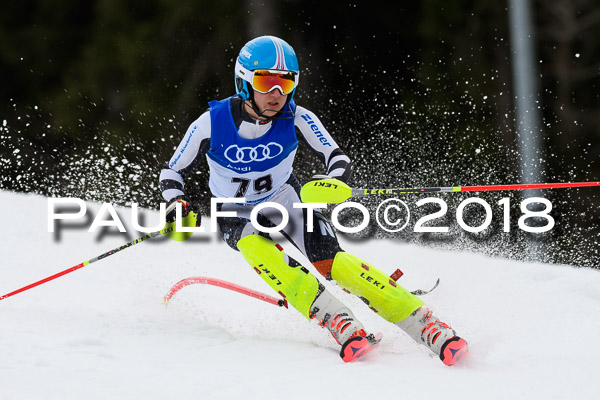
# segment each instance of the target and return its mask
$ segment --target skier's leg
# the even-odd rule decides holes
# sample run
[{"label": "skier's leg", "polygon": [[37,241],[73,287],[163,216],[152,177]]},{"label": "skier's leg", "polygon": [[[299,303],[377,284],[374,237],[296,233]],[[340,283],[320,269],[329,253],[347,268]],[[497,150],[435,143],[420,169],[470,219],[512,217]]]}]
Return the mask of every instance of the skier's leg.
[{"label": "skier's leg", "polygon": [[242,237],[236,245],[246,260],[269,286],[281,295],[307,319],[317,318],[321,327],[327,328],[335,339],[342,347],[340,355],[344,361],[351,361],[367,353],[380,339],[366,333],[361,323],[355,319],[351,311],[325,289],[323,285],[307,270],[290,257],[284,254],[282,247],[269,239],[255,234]]},{"label": "skier's leg", "polygon": [[399,285],[387,275],[370,264],[351,254],[341,251],[336,254],[331,266],[331,278],[344,289],[362,298],[376,313],[389,322],[396,323],[403,320],[420,307],[424,305],[423,301]]},{"label": "skier's leg", "polygon": [[[380,338],[366,333],[361,323],[355,319],[351,311],[331,294],[312,274],[283,252],[281,247],[261,233],[250,223],[249,214],[252,208],[247,206],[225,204],[222,209],[226,211],[236,211],[239,217],[218,219],[219,227],[224,240],[235,250],[240,250],[247,261],[272,288],[286,298],[289,303],[308,319],[316,318],[321,326],[327,328],[338,343],[342,345],[340,355],[344,361],[351,361],[367,353],[377,344]],[[273,215],[267,216],[259,214],[258,219],[262,226],[276,226],[279,222]]]},{"label": "skier's leg", "polygon": [[431,310],[425,306],[422,300],[405,289],[384,273],[369,263],[344,251],[339,251],[332,260],[319,262],[319,271],[327,276],[336,281],[338,285],[347,291],[358,296],[384,319],[397,325],[416,341],[431,349],[446,365],[452,365],[467,352],[467,344],[465,340],[459,337],[451,327],[434,316]]},{"label": "skier's leg", "polygon": [[271,240],[258,235],[249,235],[240,239],[236,245],[246,260],[269,286],[283,297],[306,318],[310,319],[311,306],[319,292],[319,282],[309,271],[299,265],[292,259],[285,254],[280,246]]}]

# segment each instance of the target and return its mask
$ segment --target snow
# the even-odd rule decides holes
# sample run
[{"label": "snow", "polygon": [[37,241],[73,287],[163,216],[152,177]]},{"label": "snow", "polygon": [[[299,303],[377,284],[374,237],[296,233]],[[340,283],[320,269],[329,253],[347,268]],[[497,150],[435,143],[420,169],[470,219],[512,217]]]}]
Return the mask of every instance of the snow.
[{"label": "snow", "polygon": [[[161,299],[178,280],[192,276],[208,276],[231,281],[272,295],[269,287],[247,266],[240,254],[229,249],[214,233],[177,243],[162,238],[144,242],[45,284],[0,301],[0,399],[169,399],[188,398],[300,399],[319,397],[346,399],[386,398],[501,399],[598,398],[600,391],[597,362],[600,356],[596,335],[600,330],[600,273],[596,270],[509,261],[463,252],[439,251],[395,241],[359,241],[341,238],[343,248],[371,262],[389,274],[399,267],[406,273],[399,282],[409,289],[429,289],[438,277],[441,285],[422,299],[469,341],[470,353],[459,364],[449,368],[397,328],[377,317],[360,301],[326,281],[327,287],[347,303],[370,331],[380,331],[385,335],[379,348],[357,363],[344,364],[338,356],[338,346],[325,330],[305,320],[294,309],[286,310],[225,289],[202,285],[191,285],[178,292],[166,308]],[[0,296],[101,254],[134,238],[114,235],[101,238],[80,228],[62,231],[60,242],[47,232],[47,198],[0,191],[3,227]],[[155,225],[158,213],[148,212],[147,225]],[[100,204],[87,204],[96,211]],[[130,210],[118,209],[125,216]],[[298,254],[285,246],[293,256]]]}]

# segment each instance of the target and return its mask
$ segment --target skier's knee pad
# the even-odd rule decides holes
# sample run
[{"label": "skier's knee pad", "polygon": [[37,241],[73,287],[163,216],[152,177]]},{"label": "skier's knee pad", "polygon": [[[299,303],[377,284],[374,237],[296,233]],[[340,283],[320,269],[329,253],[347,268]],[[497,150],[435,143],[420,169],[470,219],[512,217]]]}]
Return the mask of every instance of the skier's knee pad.
[{"label": "skier's knee pad", "polygon": [[289,303],[309,320],[310,308],[319,291],[319,282],[307,269],[299,265],[291,266],[285,261],[283,249],[273,241],[258,235],[248,235],[239,240],[237,244],[238,248],[246,260],[264,280],[277,292],[284,296]]},{"label": "skier's knee pad", "polygon": [[353,255],[343,252],[338,252],[334,260],[330,274],[340,287],[360,297],[376,312],[383,318],[389,322],[396,323],[403,320],[424,304],[422,300],[399,285],[387,275],[370,264]]}]

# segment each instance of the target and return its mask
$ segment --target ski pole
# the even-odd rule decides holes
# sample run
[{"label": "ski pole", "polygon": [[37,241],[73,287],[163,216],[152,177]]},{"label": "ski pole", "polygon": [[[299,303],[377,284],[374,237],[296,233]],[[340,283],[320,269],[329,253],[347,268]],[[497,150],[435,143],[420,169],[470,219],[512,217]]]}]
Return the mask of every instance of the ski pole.
[{"label": "ski pole", "polygon": [[[98,256],[67,269],[45,278],[35,282],[16,290],[1,296],[0,295],[0,300],[7,298],[45,283],[60,277],[84,267],[99,260],[101,260],[118,252],[149,239],[159,236],[162,234],[167,236],[176,233],[173,225],[170,225],[159,231],[152,232],[127,243],[117,248],[111,250]],[[171,212],[176,206],[175,202],[166,209],[166,213]]]},{"label": "ski pole", "polygon": [[547,183],[533,184],[486,185],[482,186],[462,186],[440,187],[406,188],[352,188],[343,182],[338,180],[329,178],[309,182],[302,187],[301,192],[301,197],[303,202],[308,202],[327,203],[334,204],[343,202],[352,197],[360,197],[378,195],[427,193],[458,192],[491,191],[512,190],[545,189],[587,187],[600,187],[600,182]]},{"label": "ski pole", "polygon": [[77,270],[95,262],[103,259],[125,249],[142,242],[160,235],[161,233],[165,233],[165,230],[145,234],[146,235],[129,242],[117,248],[111,250],[98,256],[67,269],[28,285],[4,295],[0,296],[0,300],[7,298],[35,287]]},{"label": "ski pole", "polygon": [[462,192],[485,191],[519,190],[538,189],[572,188],[579,187],[587,187],[600,186],[600,182],[573,182],[571,183],[551,183],[529,184],[490,185],[478,186],[464,186],[442,187],[407,188],[373,189],[352,189],[352,196],[364,196],[382,194],[405,194],[420,193],[443,192]]},{"label": "ski pole", "polygon": [[166,305],[177,292],[184,287],[193,284],[206,284],[224,288],[244,294],[272,304],[288,308],[288,302],[284,299],[279,299],[259,292],[233,283],[214,278],[198,276],[196,277],[191,277],[183,279],[172,286],[168,293],[164,296],[163,303]]}]

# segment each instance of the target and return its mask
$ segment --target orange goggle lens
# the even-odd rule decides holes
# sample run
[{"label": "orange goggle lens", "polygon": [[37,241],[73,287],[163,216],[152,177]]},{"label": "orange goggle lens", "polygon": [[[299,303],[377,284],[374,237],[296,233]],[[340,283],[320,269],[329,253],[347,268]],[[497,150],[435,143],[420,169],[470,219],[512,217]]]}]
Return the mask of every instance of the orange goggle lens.
[{"label": "orange goggle lens", "polygon": [[278,87],[284,95],[291,93],[294,89],[296,85],[296,75],[294,72],[284,71],[256,70],[254,72],[252,85],[254,89],[261,93],[268,93]]}]

